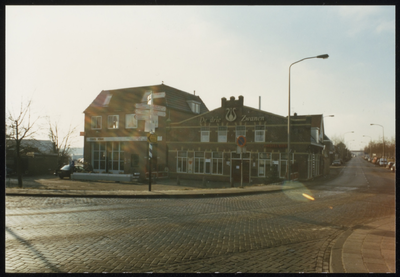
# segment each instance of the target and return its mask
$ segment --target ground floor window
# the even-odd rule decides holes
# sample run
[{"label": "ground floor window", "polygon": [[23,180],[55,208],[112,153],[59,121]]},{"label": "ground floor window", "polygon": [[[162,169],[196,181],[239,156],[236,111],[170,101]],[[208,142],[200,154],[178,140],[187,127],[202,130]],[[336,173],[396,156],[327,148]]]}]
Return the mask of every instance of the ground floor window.
[{"label": "ground floor window", "polygon": [[185,151],[178,151],[177,158],[177,172],[187,173],[187,152]]},{"label": "ground floor window", "polygon": [[106,169],[106,143],[104,142],[96,142],[92,143],[92,166],[94,171],[105,171]]},{"label": "ground floor window", "polygon": [[204,156],[204,152],[195,152],[194,163],[194,173],[204,173],[204,161],[205,163]]},{"label": "ground floor window", "polygon": [[271,154],[269,153],[259,153],[258,156],[258,176],[261,177],[265,177],[267,176],[269,171],[270,171],[271,161]]},{"label": "ground floor window", "polygon": [[124,161],[123,142],[94,142],[92,145],[92,162],[93,170],[98,172],[111,171],[124,171]]},{"label": "ground floor window", "polygon": [[120,142],[110,142],[107,147],[108,169],[110,171],[124,171],[124,154],[122,144],[124,143]]},{"label": "ground floor window", "polygon": [[221,152],[213,152],[212,155],[212,172],[213,174],[222,175],[223,173],[223,153]]}]

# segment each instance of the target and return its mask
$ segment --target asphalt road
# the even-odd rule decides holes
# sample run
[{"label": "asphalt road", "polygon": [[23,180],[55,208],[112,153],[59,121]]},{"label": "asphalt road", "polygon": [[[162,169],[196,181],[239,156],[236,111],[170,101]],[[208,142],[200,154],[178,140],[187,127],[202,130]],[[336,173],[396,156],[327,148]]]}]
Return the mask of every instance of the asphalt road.
[{"label": "asphalt road", "polygon": [[49,273],[118,272],[191,273],[230,272],[269,273],[328,272],[331,249],[337,237],[350,228],[395,213],[394,187],[395,175],[386,169],[377,167],[359,158],[350,160],[333,181],[321,179],[310,183],[304,183],[299,189],[286,191],[246,196],[188,199],[146,199],[34,197],[6,196],[6,273]]}]

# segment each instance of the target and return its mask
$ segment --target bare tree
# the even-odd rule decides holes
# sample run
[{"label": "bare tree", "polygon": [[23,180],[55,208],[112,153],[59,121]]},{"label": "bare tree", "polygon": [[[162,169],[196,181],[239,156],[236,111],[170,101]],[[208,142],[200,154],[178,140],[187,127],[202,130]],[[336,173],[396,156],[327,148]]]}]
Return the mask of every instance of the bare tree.
[{"label": "bare tree", "polygon": [[68,161],[68,158],[71,153],[71,151],[72,135],[76,132],[77,126],[73,127],[70,125],[65,135],[61,135],[60,132],[59,127],[59,123],[52,122],[49,118],[48,120],[49,128],[49,133],[48,135],[50,140],[53,142],[54,146],[54,153],[57,153],[58,157],[58,168]]},{"label": "bare tree", "polygon": [[21,142],[25,139],[32,139],[36,133],[37,133],[38,129],[34,129],[35,124],[40,117],[39,116],[32,120],[31,115],[31,108],[32,100],[29,100],[27,104],[25,105],[21,102],[19,113],[15,115],[9,111],[8,114],[6,126],[7,128],[7,133],[6,137],[15,147],[16,166],[16,170],[18,181],[18,187],[23,188],[22,175],[21,150]]}]

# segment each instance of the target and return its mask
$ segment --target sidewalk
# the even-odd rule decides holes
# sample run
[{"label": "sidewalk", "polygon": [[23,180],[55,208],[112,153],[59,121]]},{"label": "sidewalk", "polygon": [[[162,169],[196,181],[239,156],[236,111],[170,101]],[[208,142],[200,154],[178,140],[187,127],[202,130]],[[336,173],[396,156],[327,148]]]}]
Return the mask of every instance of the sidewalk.
[{"label": "sidewalk", "polygon": [[61,181],[58,177],[52,176],[40,176],[38,177],[24,178],[23,183],[23,189],[17,188],[17,179],[6,179],[6,195],[10,196],[14,195],[35,196],[80,197],[115,197],[138,198],[185,197],[203,197],[224,196],[241,195],[281,191],[283,189],[293,189],[299,186],[295,184],[290,185],[282,185],[282,183],[277,183],[265,185],[261,184],[243,184],[243,188],[240,188],[240,184],[235,183],[233,188],[228,183],[214,182],[206,182],[204,183],[200,180],[180,180],[179,186],[176,179],[158,179],[152,182],[150,192],[148,183],[124,182],[102,181],[81,181],[65,179]]},{"label": "sidewalk", "polygon": [[337,240],[331,252],[330,273],[396,273],[395,257],[396,253],[395,247],[396,243],[395,228],[395,214],[393,216],[373,221],[367,224],[356,226],[342,234]]}]

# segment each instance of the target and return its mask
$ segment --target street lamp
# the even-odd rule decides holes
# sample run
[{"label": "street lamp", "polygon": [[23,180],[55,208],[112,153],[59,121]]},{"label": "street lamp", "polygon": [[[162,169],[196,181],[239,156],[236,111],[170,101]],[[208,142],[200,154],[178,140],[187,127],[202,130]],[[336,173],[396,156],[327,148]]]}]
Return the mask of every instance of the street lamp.
[{"label": "street lamp", "polygon": [[376,125],[382,127],[383,135],[383,158],[385,158],[385,149],[384,134],[384,127],[382,125],[378,124],[370,124],[372,127],[372,125]]},{"label": "street lamp", "polygon": [[334,115],[328,115],[324,116],[324,118],[327,117],[334,117]]},{"label": "street lamp", "polygon": [[304,58],[291,64],[289,67],[289,80],[288,99],[288,140],[287,157],[287,165],[288,181],[290,181],[290,103],[290,91],[291,87],[290,85],[291,69],[292,65],[293,65],[307,59],[319,58],[324,59],[326,59],[330,56],[327,54],[322,54],[324,55],[319,55],[317,56]]},{"label": "street lamp", "polygon": [[370,146],[370,151],[369,155],[371,158],[372,154],[371,147],[372,147],[371,143],[372,137],[364,135],[362,136],[365,137],[369,137],[370,139],[370,144],[369,142]]},{"label": "street lamp", "polygon": [[344,143],[346,146],[345,135],[345,134],[352,133],[354,133],[354,131],[351,131],[347,132],[343,134]]}]

